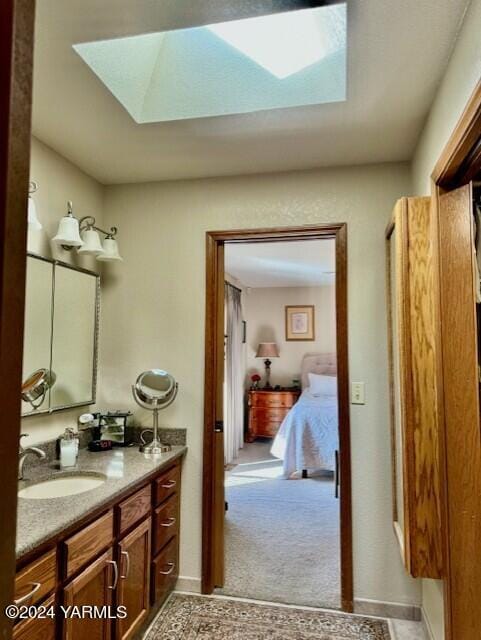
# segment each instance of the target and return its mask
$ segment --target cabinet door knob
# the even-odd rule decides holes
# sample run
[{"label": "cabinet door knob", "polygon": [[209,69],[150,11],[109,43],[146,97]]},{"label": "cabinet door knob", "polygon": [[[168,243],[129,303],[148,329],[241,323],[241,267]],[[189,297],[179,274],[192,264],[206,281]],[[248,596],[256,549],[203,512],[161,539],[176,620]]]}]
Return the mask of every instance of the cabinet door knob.
[{"label": "cabinet door knob", "polygon": [[159,570],[159,573],[162,575],[169,575],[174,571],[175,567],[175,563],[171,562],[169,562],[165,565],[170,567],[167,571],[163,571]]},{"label": "cabinet door knob", "polygon": [[172,480],[166,483],[167,484],[162,484],[161,487],[164,488],[169,489],[175,486],[176,485],[176,481],[174,480]]},{"label": "cabinet door knob", "polygon": [[113,584],[109,586],[108,585],[108,589],[113,590],[116,588],[118,582],[119,574],[118,569],[117,562],[112,560],[108,560],[106,564],[111,564],[113,567],[114,577]]}]

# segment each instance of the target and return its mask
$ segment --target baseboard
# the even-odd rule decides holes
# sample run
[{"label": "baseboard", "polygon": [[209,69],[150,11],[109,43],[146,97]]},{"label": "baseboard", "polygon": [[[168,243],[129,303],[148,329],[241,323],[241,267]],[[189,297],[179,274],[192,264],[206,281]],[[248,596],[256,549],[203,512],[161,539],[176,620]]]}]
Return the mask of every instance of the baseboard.
[{"label": "baseboard", "polygon": [[387,618],[394,618],[413,621],[422,621],[422,616],[421,607],[416,605],[407,605],[399,603],[385,602],[375,600],[363,599],[355,599],[354,604],[354,612],[360,614],[369,615]]},{"label": "baseboard", "polygon": [[202,593],[201,584],[201,578],[196,578],[184,576],[179,576],[176,585],[175,589],[179,591],[183,591],[193,593]]},{"label": "baseboard", "polygon": [[428,639],[429,640],[435,640],[434,634],[431,625],[424,609],[425,608],[421,608],[421,619],[423,627],[423,628]]}]

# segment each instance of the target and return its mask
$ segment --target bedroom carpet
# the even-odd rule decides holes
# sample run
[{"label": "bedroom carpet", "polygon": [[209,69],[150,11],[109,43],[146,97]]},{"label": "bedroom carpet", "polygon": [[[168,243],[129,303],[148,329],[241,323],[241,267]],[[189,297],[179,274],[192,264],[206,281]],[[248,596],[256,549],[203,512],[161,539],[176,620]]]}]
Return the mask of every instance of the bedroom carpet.
[{"label": "bedroom carpet", "polygon": [[306,610],[261,604],[250,603],[221,598],[214,598],[174,593],[146,635],[144,640],[387,640],[391,640],[388,623],[384,620],[331,612]]},{"label": "bedroom carpet", "polygon": [[334,498],[334,485],[331,474],[305,479],[286,480],[282,478],[282,462],[269,455],[270,441],[247,444],[236,461],[240,463],[226,474],[226,498],[230,506],[226,516],[225,557],[225,586],[215,592],[219,594],[298,605],[332,608],[340,608],[339,501]]}]

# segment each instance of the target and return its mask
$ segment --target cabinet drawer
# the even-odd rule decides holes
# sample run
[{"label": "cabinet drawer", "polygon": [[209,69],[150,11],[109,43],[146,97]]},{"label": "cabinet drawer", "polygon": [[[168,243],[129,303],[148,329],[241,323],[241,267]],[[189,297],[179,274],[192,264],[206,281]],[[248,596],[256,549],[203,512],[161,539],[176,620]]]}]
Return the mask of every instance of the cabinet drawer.
[{"label": "cabinet drawer", "polygon": [[110,545],[113,539],[113,511],[111,510],[106,514],[71,537],[64,542],[66,565],[66,577],[70,576]]},{"label": "cabinet drawer", "polygon": [[[35,618],[33,617],[22,621],[14,627],[13,634],[13,640],[55,640],[55,618],[47,616],[42,618]],[[54,605],[54,596],[46,602],[44,606],[48,608]]]},{"label": "cabinet drawer", "polygon": [[178,493],[171,496],[168,500],[155,510],[153,524],[153,553],[157,554],[173,536],[178,535],[179,527],[179,502]]},{"label": "cabinet drawer", "polygon": [[268,423],[257,424],[253,430],[257,436],[266,437],[274,437],[278,431],[280,426],[280,422],[266,422]]},{"label": "cabinet drawer", "polygon": [[256,421],[258,423],[271,422],[276,421],[280,423],[288,413],[288,409],[276,408],[271,409],[267,408],[252,408],[251,411],[250,417],[252,421]]},{"label": "cabinet drawer", "polygon": [[121,534],[149,513],[151,509],[151,485],[149,484],[136,492],[117,506],[118,511],[119,533]]},{"label": "cabinet drawer", "polygon": [[155,506],[159,505],[169,497],[180,489],[180,465],[177,464],[154,481]]},{"label": "cabinet drawer", "polygon": [[153,603],[156,603],[165,598],[175,587],[178,576],[178,538],[174,537],[164,549],[154,559],[152,563],[152,570],[151,574],[152,584],[151,594]]},{"label": "cabinet drawer", "polygon": [[285,407],[289,408],[293,406],[297,399],[297,395],[288,392],[284,393],[281,392],[277,393],[255,393],[251,395],[250,400],[251,407]]},{"label": "cabinet drawer", "polygon": [[56,550],[53,549],[28,565],[17,574],[15,581],[15,594],[14,599],[16,604],[32,605],[40,601],[55,589],[56,579]]}]

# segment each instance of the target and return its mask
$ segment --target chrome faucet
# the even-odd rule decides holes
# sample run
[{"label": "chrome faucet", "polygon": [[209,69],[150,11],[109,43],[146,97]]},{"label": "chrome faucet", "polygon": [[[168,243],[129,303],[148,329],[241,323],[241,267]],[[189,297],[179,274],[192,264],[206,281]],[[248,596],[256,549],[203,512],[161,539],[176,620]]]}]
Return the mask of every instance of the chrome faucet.
[{"label": "chrome faucet", "polygon": [[[26,458],[30,454],[34,454],[40,459],[46,459],[46,453],[38,447],[31,446],[24,448],[22,446],[20,442],[19,447],[19,457],[18,476],[18,480],[24,480],[23,470]],[[26,436],[29,434],[21,434],[20,439]]]}]

